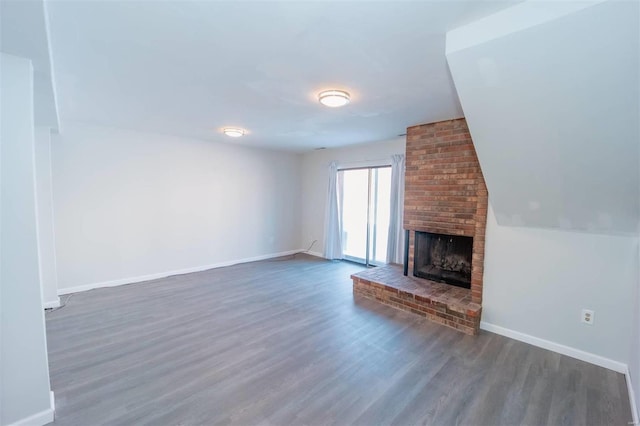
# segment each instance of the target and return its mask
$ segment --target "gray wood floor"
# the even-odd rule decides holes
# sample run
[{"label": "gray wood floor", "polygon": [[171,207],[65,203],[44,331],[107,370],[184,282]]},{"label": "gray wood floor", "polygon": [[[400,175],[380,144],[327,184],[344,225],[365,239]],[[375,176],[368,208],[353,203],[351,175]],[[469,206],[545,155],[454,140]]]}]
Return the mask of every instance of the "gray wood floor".
[{"label": "gray wood floor", "polygon": [[293,259],[258,262],[113,288],[99,289],[73,295],[65,308],[46,314],[52,387],[56,395],[56,425],[193,425],[200,424],[277,425],[376,424],[495,425],[627,425],[632,419],[623,375],[484,331],[474,338],[365,299],[354,301],[349,275],[362,267],[347,263],[332,262],[300,255]]}]

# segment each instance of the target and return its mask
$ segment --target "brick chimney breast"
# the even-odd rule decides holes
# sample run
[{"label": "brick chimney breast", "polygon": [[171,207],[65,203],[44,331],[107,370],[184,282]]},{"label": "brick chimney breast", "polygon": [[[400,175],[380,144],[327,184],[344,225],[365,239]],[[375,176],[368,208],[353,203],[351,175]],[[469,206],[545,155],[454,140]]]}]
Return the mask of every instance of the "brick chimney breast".
[{"label": "brick chimney breast", "polygon": [[403,221],[404,229],[410,230],[409,247],[409,272],[413,274],[415,231],[473,237],[473,245],[471,279],[471,290],[472,302],[481,304],[482,296],[485,232],[487,216],[488,193],[465,118],[463,118],[410,127],[407,129],[404,216]]}]

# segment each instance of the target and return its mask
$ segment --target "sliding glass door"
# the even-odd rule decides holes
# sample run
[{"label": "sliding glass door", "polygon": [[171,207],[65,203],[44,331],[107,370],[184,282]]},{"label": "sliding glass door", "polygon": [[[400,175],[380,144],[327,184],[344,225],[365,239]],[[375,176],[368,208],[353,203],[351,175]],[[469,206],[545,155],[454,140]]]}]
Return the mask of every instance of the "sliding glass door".
[{"label": "sliding glass door", "polygon": [[368,231],[367,220],[369,212],[369,169],[341,170],[343,187],[341,211],[343,235],[342,233],[342,244],[344,257],[349,260],[365,263],[367,256],[367,251]]},{"label": "sliding glass door", "polygon": [[370,222],[371,235],[370,242],[370,255],[371,263],[376,264],[382,264],[386,263],[388,238],[390,215],[391,167],[385,167],[383,168],[377,168],[372,170],[373,185],[372,186],[372,219]]},{"label": "sliding glass door", "polygon": [[341,215],[343,232],[342,237],[342,245],[345,259],[361,263],[378,265],[386,262],[390,209],[391,167],[379,167],[340,170],[342,183],[341,208]]}]

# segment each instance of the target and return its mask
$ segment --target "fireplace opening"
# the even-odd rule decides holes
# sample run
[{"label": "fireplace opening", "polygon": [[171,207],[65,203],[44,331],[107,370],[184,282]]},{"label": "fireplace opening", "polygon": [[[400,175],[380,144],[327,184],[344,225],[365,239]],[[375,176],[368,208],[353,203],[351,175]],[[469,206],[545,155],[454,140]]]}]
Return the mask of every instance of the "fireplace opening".
[{"label": "fireplace opening", "polygon": [[471,285],[471,276],[473,241],[473,237],[450,235],[415,231],[414,265],[414,276],[445,283],[469,289]]}]

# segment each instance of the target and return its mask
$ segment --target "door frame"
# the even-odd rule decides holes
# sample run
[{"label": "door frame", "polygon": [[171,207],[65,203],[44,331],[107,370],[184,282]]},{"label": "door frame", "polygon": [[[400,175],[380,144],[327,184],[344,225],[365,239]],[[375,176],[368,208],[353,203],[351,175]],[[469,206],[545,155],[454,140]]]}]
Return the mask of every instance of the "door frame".
[{"label": "door frame", "polygon": [[[343,259],[349,261],[362,264],[368,267],[371,266],[380,266],[384,263],[371,261],[370,251],[371,231],[371,215],[372,193],[372,173],[373,169],[387,168],[391,168],[393,164],[388,160],[382,160],[378,161],[374,160],[366,160],[357,165],[353,163],[349,164],[340,164],[337,169],[338,174],[339,172],[368,169],[368,181],[366,233],[366,252],[365,259],[343,254]],[[343,211],[341,207],[340,214],[340,220],[342,220]],[[376,236],[377,230],[374,230],[374,240]],[[377,189],[377,178],[376,180],[376,191]]]}]

